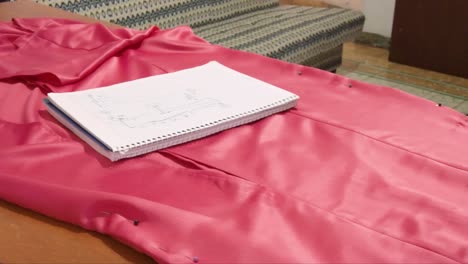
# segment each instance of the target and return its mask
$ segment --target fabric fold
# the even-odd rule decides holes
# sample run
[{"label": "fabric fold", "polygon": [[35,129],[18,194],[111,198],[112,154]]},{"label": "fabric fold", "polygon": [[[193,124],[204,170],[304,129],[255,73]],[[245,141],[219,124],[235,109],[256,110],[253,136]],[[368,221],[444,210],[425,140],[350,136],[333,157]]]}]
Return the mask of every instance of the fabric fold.
[{"label": "fabric fold", "polygon": [[[60,220],[111,236],[150,256],[160,263],[332,263],[468,263],[468,207],[464,204],[468,197],[468,118],[456,111],[394,89],[365,83],[323,71],[210,44],[185,27],[163,30],[153,27],[145,31],[106,28],[99,24],[85,24],[71,20],[41,18],[37,19],[17,19],[10,23],[0,23],[0,198]],[[201,65],[213,60],[253,77],[298,94],[301,98],[295,109],[201,139],[142,156],[113,163],[103,157],[61,125],[47,113],[41,101],[49,91],[64,92],[84,90]]]}]

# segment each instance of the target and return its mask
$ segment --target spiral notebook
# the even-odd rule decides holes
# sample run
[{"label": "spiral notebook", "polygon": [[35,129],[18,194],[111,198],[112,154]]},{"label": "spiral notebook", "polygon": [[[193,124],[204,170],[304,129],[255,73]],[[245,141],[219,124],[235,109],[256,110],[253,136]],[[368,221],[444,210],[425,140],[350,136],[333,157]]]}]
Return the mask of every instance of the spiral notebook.
[{"label": "spiral notebook", "polygon": [[105,87],[82,91],[62,93],[50,93],[44,101],[48,110],[54,117],[97,151],[113,161],[133,157],[164,148],[194,140],[228,129],[245,124],[294,107],[299,97],[294,94],[231,69],[217,62],[210,62],[204,65],[171,73],[149,77]]}]

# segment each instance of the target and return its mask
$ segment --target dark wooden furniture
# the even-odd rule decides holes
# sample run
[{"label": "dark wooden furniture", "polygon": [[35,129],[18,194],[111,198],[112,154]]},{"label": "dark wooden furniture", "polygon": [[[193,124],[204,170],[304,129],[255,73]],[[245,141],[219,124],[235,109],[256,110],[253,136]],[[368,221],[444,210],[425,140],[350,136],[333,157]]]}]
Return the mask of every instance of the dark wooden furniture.
[{"label": "dark wooden furniture", "polygon": [[432,0],[396,0],[390,55],[390,61],[463,77],[468,79],[468,0],[452,0],[448,1]]}]

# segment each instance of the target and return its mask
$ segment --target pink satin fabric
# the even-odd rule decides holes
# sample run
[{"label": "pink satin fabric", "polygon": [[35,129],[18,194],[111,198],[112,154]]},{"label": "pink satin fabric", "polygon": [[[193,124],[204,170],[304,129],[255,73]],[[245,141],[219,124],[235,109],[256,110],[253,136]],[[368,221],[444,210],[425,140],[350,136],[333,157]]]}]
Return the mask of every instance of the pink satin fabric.
[{"label": "pink satin fabric", "polygon": [[[109,29],[97,24],[92,25],[60,19],[17,19],[10,23],[0,23],[0,198],[55,218],[111,236],[149,255],[161,263],[468,263],[468,118],[454,110],[394,89],[365,83],[319,70],[209,44],[185,26],[166,31],[154,27],[144,31],[125,29]],[[295,109],[202,139],[142,156],[113,163],[101,156],[52,118],[41,103],[47,92],[77,91],[174,71],[203,64],[214,59],[231,68],[298,94],[301,98]]]}]

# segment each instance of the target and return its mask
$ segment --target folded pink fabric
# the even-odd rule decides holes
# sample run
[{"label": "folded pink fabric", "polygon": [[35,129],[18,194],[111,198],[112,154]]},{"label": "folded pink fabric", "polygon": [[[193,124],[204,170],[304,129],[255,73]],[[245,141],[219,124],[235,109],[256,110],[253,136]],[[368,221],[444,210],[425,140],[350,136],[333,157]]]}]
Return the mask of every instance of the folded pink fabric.
[{"label": "folded pink fabric", "polygon": [[[319,70],[213,45],[196,36],[187,26],[164,31],[154,27],[144,31],[125,29],[110,29],[98,24],[88,24],[58,19],[17,19],[10,23],[0,23],[0,198],[58,219],[111,236],[147,254],[160,263],[458,263],[468,263],[468,118],[454,110],[394,89],[364,83]],[[41,103],[47,92],[78,91],[197,66],[213,60],[254,77],[298,94],[301,98],[296,109],[202,139],[142,156],[113,163],[101,156],[52,118]]]}]

